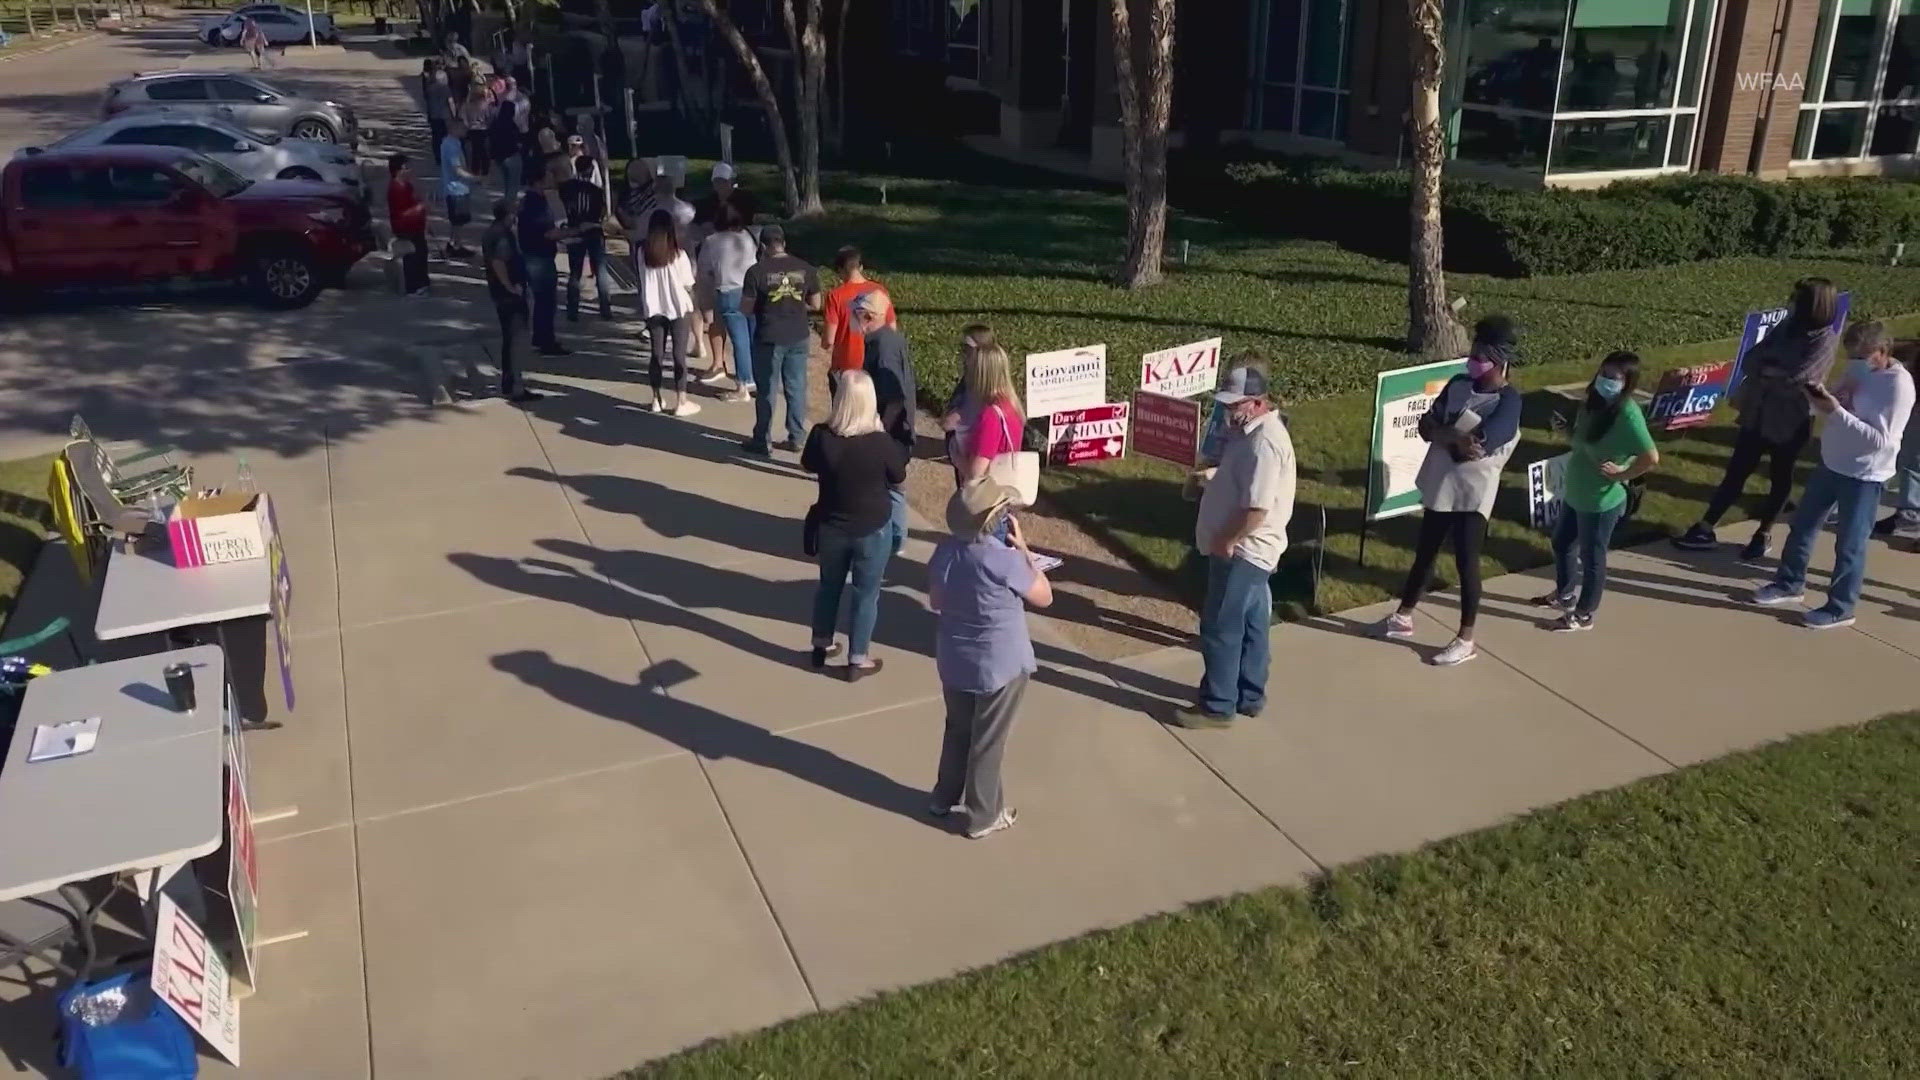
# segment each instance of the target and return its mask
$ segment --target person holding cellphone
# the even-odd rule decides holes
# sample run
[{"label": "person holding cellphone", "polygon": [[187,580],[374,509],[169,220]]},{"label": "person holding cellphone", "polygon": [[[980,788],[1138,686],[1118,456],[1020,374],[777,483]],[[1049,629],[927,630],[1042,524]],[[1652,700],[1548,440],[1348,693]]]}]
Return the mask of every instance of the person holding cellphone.
[{"label": "person holding cellphone", "polygon": [[1606,566],[1611,534],[1626,513],[1629,499],[1628,484],[1656,467],[1660,460],[1642,411],[1633,396],[1639,381],[1640,358],[1634,352],[1616,351],[1603,361],[1587,389],[1587,396],[1573,422],[1562,504],[1552,539],[1555,562],[1555,590],[1536,599],[1535,604],[1561,611],[1561,618],[1549,628],[1563,633],[1590,630],[1606,584]]},{"label": "person holding cellphone", "polygon": [[1821,436],[1821,463],[1807,480],[1773,579],[1755,591],[1753,601],[1767,606],[1802,600],[1811,549],[1831,509],[1839,507],[1834,542],[1834,563],[1827,603],[1804,614],[1802,623],[1812,630],[1851,626],[1864,577],[1866,550],[1885,481],[1893,475],[1903,431],[1915,404],[1915,385],[1906,367],[1893,359],[1891,336],[1879,321],[1851,326],[1845,342],[1852,359],[1839,386],[1831,391],[1815,380],[1800,385],[1813,410],[1827,417]]},{"label": "person holding cellphone", "polygon": [[1477,656],[1474,636],[1481,591],[1480,552],[1498,490],[1500,473],[1518,442],[1522,397],[1509,381],[1509,369],[1518,356],[1514,323],[1503,315],[1484,317],[1476,326],[1465,373],[1449,380],[1419,422],[1419,434],[1431,444],[1414,481],[1422,501],[1422,521],[1413,561],[1406,580],[1399,608],[1375,628],[1378,635],[1390,639],[1410,639],[1414,634],[1413,613],[1428,586],[1441,545],[1451,541],[1459,578],[1460,618],[1457,636],[1428,661],[1439,666],[1455,666]]}]

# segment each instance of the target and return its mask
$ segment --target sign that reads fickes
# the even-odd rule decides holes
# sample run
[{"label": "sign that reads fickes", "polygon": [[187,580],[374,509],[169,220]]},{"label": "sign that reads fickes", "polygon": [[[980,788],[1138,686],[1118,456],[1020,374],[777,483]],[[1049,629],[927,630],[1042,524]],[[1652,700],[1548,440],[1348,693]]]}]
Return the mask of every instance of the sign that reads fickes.
[{"label": "sign that reads fickes", "polygon": [[1089,408],[1100,405],[1105,399],[1107,352],[1104,344],[1029,355],[1026,359],[1026,416],[1031,417],[1049,416],[1056,412]]},{"label": "sign that reads fickes", "polygon": [[1190,397],[1212,389],[1217,381],[1222,339],[1217,337],[1142,355],[1139,390],[1176,398]]},{"label": "sign that reads fickes", "polygon": [[1089,408],[1059,411],[1050,415],[1049,446],[1054,462],[1075,466],[1087,462],[1116,459],[1124,456],[1128,432],[1129,404],[1123,403],[1106,403]]},{"label": "sign that reads fickes", "polygon": [[1670,370],[1663,374],[1648,409],[1649,422],[1668,431],[1677,430],[1705,423],[1710,417],[1714,409],[1729,392],[1736,362],[1732,359],[1720,362]]}]

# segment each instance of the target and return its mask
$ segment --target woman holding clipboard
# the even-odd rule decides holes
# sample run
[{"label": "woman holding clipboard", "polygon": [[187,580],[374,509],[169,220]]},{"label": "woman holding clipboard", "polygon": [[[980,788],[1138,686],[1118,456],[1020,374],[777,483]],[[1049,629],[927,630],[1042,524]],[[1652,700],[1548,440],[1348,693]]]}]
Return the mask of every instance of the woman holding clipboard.
[{"label": "woman holding clipboard", "polygon": [[1414,557],[1403,591],[1400,607],[1376,628],[1380,637],[1403,640],[1414,636],[1413,612],[1427,588],[1442,543],[1451,541],[1459,579],[1460,619],[1457,637],[1428,661],[1438,666],[1454,666],[1478,654],[1473,640],[1481,592],[1480,553],[1498,488],[1500,472],[1518,443],[1522,399],[1507,377],[1517,354],[1514,325],[1508,317],[1495,315],[1477,323],[1466,372],[1448,381],[1419,423],[1419,433],[1431,445],[1415,479],[1424,511]]}]

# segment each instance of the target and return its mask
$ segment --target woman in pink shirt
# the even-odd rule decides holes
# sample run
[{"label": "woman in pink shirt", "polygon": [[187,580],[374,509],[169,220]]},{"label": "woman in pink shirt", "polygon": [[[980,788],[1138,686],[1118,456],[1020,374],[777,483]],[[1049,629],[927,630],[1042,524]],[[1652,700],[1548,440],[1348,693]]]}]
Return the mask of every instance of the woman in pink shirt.
[{"label": "woman in pink shirt", "polygon": [[[995,342],[967,349],[962,372],[963,394],[956,410],[958,421],[951,444],[957,485],[962,488],[985,477],[995,459],[1021,450],[1024,421],[1014,390],[1008,353]],[[994,532],[1004,539],[1007,527],[1004,516]]]}]

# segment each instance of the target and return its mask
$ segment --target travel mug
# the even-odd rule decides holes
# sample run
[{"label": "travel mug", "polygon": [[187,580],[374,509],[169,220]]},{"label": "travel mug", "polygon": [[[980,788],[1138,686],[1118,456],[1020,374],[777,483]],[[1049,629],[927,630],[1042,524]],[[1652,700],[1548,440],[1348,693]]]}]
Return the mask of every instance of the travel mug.
[{"label": "travel mug", "polygon": [[196,706],[195,685],[191,666],[182,662],[177,662],[165,667],[163,675],[176,712],[193,712]]}]

